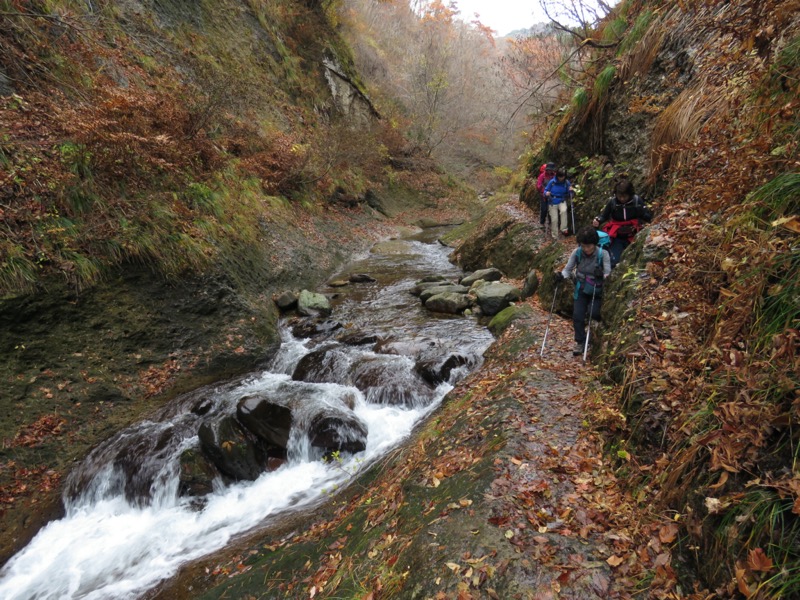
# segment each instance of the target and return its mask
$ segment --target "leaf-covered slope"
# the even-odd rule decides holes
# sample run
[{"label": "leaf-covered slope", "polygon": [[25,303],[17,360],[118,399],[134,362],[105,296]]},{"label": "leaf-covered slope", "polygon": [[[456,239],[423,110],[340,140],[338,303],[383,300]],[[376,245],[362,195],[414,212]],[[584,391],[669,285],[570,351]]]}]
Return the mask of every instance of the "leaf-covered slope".
[{"label": "leaf-covered slope", "polygon": [[[584,180],[588,197],[582,218],[589,218],[608,194],[609,176],[624,170],[658,209],[654,227],[630,250],[612,278],[612,291],[626,299],[624,303],[606,302],[602,360],[614,385],[614,397],[629,421],[623,440],[636,450],[631,480],[645,503],[670,510],[681,527],[682,542],[674,556],[691,563],[697,574],[686,578],[725,597],[793,597],[800,594],[800,473],[797,466],[800,372],[800,258],[800,174],[797,149],[800,65],[800,27],[796,1],[743,2],[623,2],[605,26],[621,21],[626,32],[614,49],[599,55],[600,63],[584,85],[593,101],[571,107],[549,141],[549,149],[565,161],[590,167],[575,177]],[[658,575],[660,589],[675,589],[675,575],[662,570]],[[611,83],[601,85],[603,74],[613,73]]]}]

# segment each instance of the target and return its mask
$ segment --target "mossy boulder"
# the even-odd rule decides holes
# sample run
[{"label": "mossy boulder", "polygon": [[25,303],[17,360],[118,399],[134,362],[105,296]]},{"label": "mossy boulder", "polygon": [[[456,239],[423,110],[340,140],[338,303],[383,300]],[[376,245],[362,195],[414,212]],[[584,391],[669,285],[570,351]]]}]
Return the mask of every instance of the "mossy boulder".
[{"label": "mossy boulder", "polygon": [[329,300],[322,294],[311,292],[307,290],[302,290],[299,295],[297,307],[300,314],[307,316],[325,316],[331,314],[331,306]]},{"label": "mossy boulder", "polygon": [[481,286],[475,290],[476,300],[484,315],[491,316],[496,314],[508,306],[511,302],[518,301],[521,295],[519,289],[510,284],[496,282],[492,282]]},{"label": "mossy boulder", "polygon": [[498,337],[513,323],[518,320],[532,317],[534,313],[533,308],[526,304],[517,304],[519,305],[510,306],[497,313],[489,322],[488,327],[492,334]]}]

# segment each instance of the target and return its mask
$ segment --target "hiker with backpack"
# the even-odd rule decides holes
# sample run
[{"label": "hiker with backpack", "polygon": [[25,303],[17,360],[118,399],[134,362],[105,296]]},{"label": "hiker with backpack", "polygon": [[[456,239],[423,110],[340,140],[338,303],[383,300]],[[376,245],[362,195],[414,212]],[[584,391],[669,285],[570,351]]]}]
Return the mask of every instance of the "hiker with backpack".
[{"label": "hiker with backpack", "polygon": [[[547,183],[544,192],[548,202],[548,212],[551,223],[551,235],[553,239],[558,239],[558,235],[560,230],[564,235],[568,235],[569,231],[567,221],[567,200],[574,195],[571,182],[567,178],[567,171],[563,168],[559,168],[556,172],[556,176]],[[559,218],[561,221],[561,227],[559,227]]]},{"label": "hiker with backpack", "polygon": [[615,184],[614,195],[608,202],[600,215],[594,218],[592,225],[607,233],[611,239],[609,250],[612,268],[619,262],[622,253],[630,244],[638,231],[643,227],[643,223],[649,223],[652,219],[652,213],[641,198],[635,193],[633,184],[627,179],[622,179]]},{"label": "hiker with backpack", "polygon": [[536,186],[540,196],[540,224],[543,228],[546,226],[546,222],[548,215],[548,200],[545,194],[545,187],[548,182],[556,176],[556,165],[553,163],[545,163],[540,168],[540,173],[538,177]]},{"label": "hiker with backpack", "polygon": [[576,345],[573,351],[574,357],[584,353],[587,343],[586,323],[591,319],[599,320],[604,280],[611,272],[610,252],[600,247],[600,234],[592,227],[585,227],[578,232],[576,239],[579,245],[571,254],[563,270],[555,273],[556,284],[568,279],[575,282],[573,313],[574,338]]}]

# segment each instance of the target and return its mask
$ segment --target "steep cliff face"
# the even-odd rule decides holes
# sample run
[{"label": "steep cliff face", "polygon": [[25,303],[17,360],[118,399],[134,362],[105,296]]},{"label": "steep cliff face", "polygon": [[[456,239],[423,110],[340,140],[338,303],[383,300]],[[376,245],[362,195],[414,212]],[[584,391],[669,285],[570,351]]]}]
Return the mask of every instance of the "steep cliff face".
[{"label": "steep cliff face", "polygon": [[699,574],[686,577],[726,598],[738,591],[748,597],[794,597],[799,594],[800,475],[796,462],[798,413],[800,296],[798,248],[800,183],[797,148],[800,60],[800,21],[796,1],[744,2],[623,2],[605,26],[622,23],[626,32],[614,47],[584,84],[590,102],[572,106],[548,143],[548,157],[574,166],[586,193],[576,208],[585,224],[609,195],[612,178],[624,171],[653,204],[658,215],[612,274],[600,342],[603,364],[627,422],[626,434],[613,442],[635,449],[639,467],[631,479],[642,502],[672,511],[691,550],[676,553]]}]

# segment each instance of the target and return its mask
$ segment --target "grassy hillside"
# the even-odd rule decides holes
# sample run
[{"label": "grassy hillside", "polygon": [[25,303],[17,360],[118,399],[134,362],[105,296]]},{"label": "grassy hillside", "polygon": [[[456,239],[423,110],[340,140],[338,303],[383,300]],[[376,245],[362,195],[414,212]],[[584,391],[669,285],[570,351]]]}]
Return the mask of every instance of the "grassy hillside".
[{"label": "grassy hillside", "polygon": [[96,281],[110,266],[132,261],[144,263],[167,275],[201,269],[241,245],[252,245],[264,236],[264,221],[273,210],[287,202],[299,209],[334,203],[359,204],[368,190],[380,190],[391,173],[389,159],[402,151],[402,136],[378,121],[348,114],[333,100],[322,61],[333,63],[359,92],[347,48],[336,35],[328,19],[329,2],[262,1],[85,3],[66,0],[42,2],[0,1],[0,215],[5,225],[0,234],[0,293],[31,291],[52,275],[60,275],[79,289]]}]

